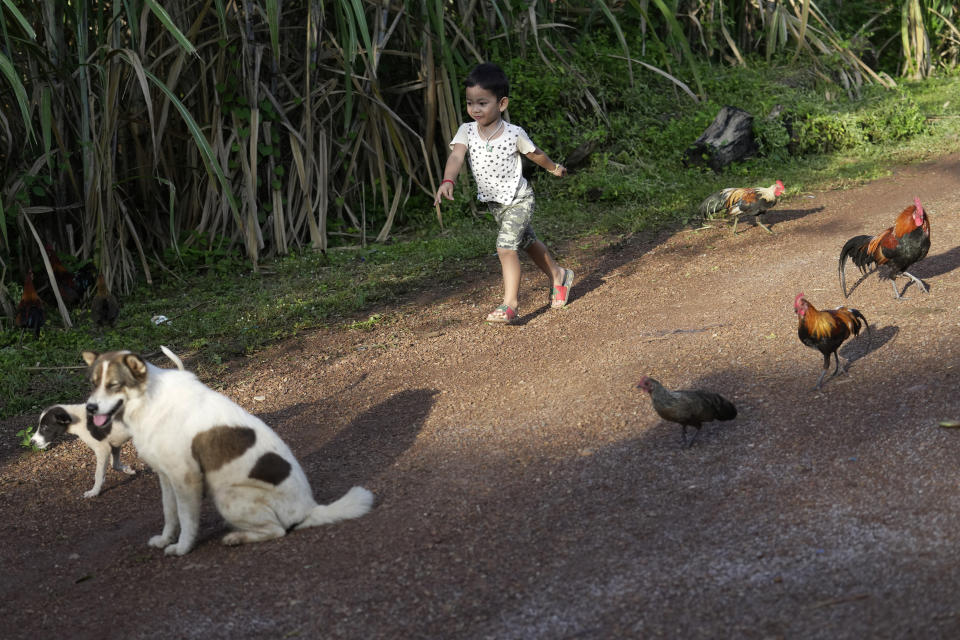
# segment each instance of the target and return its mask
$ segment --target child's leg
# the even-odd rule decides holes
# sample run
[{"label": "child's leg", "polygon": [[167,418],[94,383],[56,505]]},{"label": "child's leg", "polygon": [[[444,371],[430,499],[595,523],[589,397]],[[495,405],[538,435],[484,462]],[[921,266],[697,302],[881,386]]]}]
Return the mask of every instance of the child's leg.
[{"label": "child's leg", "polygon": [[561,285],[564,277],[564,270],[552,259],[547,248],[542,241],[536,240],[525,249],[527,253],[535,263],[551,280],[554,286]]},{"label": "child's leg", "polygon": [[567,305],[570,288],[573,283],[574,274],[572,270],[562,268],[552,259],[546,246],[540,240],[534,240],[526,249],[527,253],[552,282],[551,297],[551,308],[561,308]]},{"label": "child's leg", "polygon": [[497,252],[501,263],[504,286],[503,304],[507,305],[514,309],[518,308],[518,297],[521,273],[521,266],[517,250],[498,247]]}]

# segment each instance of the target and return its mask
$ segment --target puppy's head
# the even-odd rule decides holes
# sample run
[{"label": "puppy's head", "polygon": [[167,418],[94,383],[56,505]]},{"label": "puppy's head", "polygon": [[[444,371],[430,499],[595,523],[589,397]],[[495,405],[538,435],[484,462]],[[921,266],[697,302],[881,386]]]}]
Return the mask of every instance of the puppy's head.
[{"label": "puppy's head", "polygon": [[37,430],[31,438],[31,443],[40,449],[45,449],[57,438],[61,436],[68,430],[70,426],[86,420],[85,405],[79,404],[77,405],[54,405],[46,409],[41,413]]},{"label": "puppy's head", "polygon": [[93,390],[87,401],[86,408],[89,418],[94,426],[100,428],[106,427],[115,417],[120,417],[127,403],[138,398],[144,393],[148,375],[147,364],[143,359],[129,351],[114,351],[101,354],[91,351],[84,351],[81,356],[89,366],[88,374]]}]

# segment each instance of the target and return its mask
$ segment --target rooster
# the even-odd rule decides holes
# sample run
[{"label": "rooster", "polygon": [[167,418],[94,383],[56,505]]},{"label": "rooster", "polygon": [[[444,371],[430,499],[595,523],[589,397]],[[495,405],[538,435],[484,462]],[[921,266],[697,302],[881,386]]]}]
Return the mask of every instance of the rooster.
[{"label": "rooster", "polygon": [[845,297],[848,295],[845,284],[845,263],[848,256],[865,276],[871,264],[877,264],[878,278],[891,280],[896,299],[903,299],[899,292],[896,282],[897,277],[904,275],[914,282],[924,293],[928,293],[928,288],[921,280],[906,271],[911,265],[923,259],[928,253],[930,246],[930,221],[918,198],[914,197],[914,205],[905,208],[898,216],[894,225],[875,236],[860,235],[849,239],[843,247],[839,258],[838,269],[841,287]]},{"label": "rooster", "polygon": [[768,187],[744,188],[726,188],[707,197],[700,205],[700,213],[707,218],[713,218],[719,215],[725,217],[733,217],[733,234],[736,234],[736,226],[740,215],[753,215],[756,223],[769,233],[773,233],[762,221],[761,216],[769,209],[776,205],[779,197],[784,191],[784,186],[781,180],[777,180],[774,184]]},{"label": "rooster", "polygon": [[81,297],[85,296],[88,291],[92,289],[95,285],[97,277],[97,270],[91,262],[86,262],[75,271],[74,275],[74,280],[77,286],[77,290]]},{"label": "rooster", "polygon": [[22,296],[17,308],[15,318],[15,325],[23,330],[32,329],[35,333],[35,337],[39,338],[40,331],[45,321],[45,312],[43,303],[37,294],[33,281],[33,271],[29,270],[25,279]]},{"label": "rooster", "polygon": [[119,305],[116,298],[107,287],[102,273],[97,276],[96,285],[96,292],[91,303],[91,315],[96,324],[102,327],[108,324],[113,327],[119,314]]},{"label": "rooster", "polygon": [[794,308],[798,318],[798,337],[803,344],[820,351],[824,358],[823,369],[813,390],[820,389],[824,377],[828,371],[832,354],[836,361],[835,369],[832,377],[841,373],[837,351],[843,342],[852,335],[858,336],[862,326],[866,326],[867,334],[871,331],[867,320],[859,310],[842,306],[834,310],[818,310],[806,300],[802,292],[795,297]]},{"label": "rooster", "polygon": [[46,243],[46,251],[52,267],[60,295],[65,305],[74,306],[80,302],[81,298],[81,292],[74,279],[74,275],[63,265],[50,243]]},{"label": "rooster", "polygon": [[[650,393],[653,406],[658,415],[663,419],[680,424],[682,428],[682,438],[687,447],[692,446],[699,434],[702,423],[717,420],[725,421],[734,419],[737,415],[736,407],[721,395],[712,392],[699,390],[682,390],[672,391],[663,387],[657,380],[644,376],[636,387]],[[693,426],[697,430],[688,443],[686,433],[688,426]]]}]

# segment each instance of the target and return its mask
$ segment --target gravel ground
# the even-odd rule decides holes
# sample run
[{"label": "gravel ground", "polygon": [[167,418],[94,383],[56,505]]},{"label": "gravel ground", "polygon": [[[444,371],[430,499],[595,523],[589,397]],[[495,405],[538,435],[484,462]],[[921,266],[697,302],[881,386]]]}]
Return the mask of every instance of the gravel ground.
[{"label": "gravel ground", "polygon": [[[567,310],[547,309],[548,290],[533,265],[525,264],[519,325],[489,328],[480,321],[500,300],[498,264],[458,287],[433,290],[390,311],[372,331],[318,331],[234,363],[212,384],[275,428],[298,456],[321,502],[332,501],[355,483],[371,488],[378,500],[373,512],[355,521],[295,532],[279,540],[237,548],[218,544],[226,529],[210,505],[205,504],[200,543],[187,557],[168,558],[145,543],[162,528],[158,482],[139,460],[133,478],[110,471],[100,497],[82,499],[93,480],[93,454],[75,439],[38,454],[22,453],[12,436],[37,416],[5,420],[0,445],[0,590],[6,638],[523,638],[871,638],[956,637],[960,631],[960,564],[951,539],[960,527],[960,430],[939,428],[939,420],[960,418],[956,389],[960,271],[960,155],[909,167],[861,188],[793,196],[766,216],[776,235],[743,224],[737,237],[724,228],[590,239],[567,248],[559,257],[579,274]],[[798,342],[792,301],[800,290],[820,309],[843,304],[835,268],[840,246],[849,237],[886,228],[917,194],[932,215],[931,255],[911,271],[930,285],[929,296],[909,286],[902,302],[874,275],[861,282],[847,301],[869,318],[874,338],[848,341],[840,353],[852,361],[849,372],[812,392],[822,358]],[[737,420],[707,425],[694,448],[681,448],[679,426],[659,421],[646,395],[632,388],[643,374],[670,386],[720,391],[739,406]]]}]

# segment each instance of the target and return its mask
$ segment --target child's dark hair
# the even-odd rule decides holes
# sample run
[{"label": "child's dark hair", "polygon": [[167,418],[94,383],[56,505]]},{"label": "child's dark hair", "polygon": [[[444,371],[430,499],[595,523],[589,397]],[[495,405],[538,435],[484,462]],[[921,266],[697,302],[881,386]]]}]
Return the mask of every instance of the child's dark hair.
[{"label": "child's dark hair", "polygon": [[478,65],[471,71],[465,80],[464,84],[465,88],[478,86],[494,94],[498,100],[509,95],[509,82],[505,73],[497,64],[486,62]]}]

